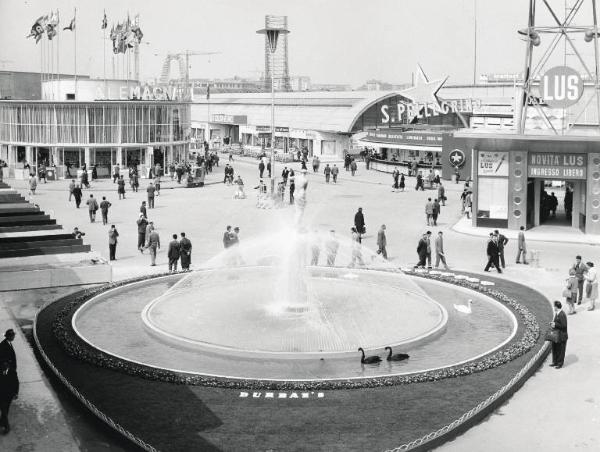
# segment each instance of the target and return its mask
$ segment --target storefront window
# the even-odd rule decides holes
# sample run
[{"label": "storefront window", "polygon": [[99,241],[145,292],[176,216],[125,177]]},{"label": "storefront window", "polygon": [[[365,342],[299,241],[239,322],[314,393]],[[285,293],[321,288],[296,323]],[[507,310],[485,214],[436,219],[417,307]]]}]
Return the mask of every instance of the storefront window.
[{"label": "storefront window", "polygon": [[508,178],[486,177],[479,177],[477,189],[477,218],[503,219],[508,219]]}]

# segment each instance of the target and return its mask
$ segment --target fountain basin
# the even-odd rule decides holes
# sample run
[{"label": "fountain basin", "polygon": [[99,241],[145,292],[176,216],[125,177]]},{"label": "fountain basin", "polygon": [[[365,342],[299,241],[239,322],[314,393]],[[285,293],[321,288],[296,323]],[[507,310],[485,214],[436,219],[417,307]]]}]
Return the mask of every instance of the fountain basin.
[{"label": "fountain basin", "polygon": [[147,305],[140,315],[145,327],[160,340],[167,340],[176,345],[201,349],[205,351],[242,357],[268,357],[280,359],[329,358],[356,356],[358,346],[368,350],[380,349],[386,346],[399,347],[415,346],[432,339],[444,330],[448,316],[445,308],[422,292],[409,280],[391,272],[380,272],[378,279],[368,278],[369,273],[342,268],[310,267],[306,271],[307,301],[302,305],[295,299],[290,302],[280,299],[265,282],[277,267],[247,267],[199,272],[178,283],[176,287]]}]

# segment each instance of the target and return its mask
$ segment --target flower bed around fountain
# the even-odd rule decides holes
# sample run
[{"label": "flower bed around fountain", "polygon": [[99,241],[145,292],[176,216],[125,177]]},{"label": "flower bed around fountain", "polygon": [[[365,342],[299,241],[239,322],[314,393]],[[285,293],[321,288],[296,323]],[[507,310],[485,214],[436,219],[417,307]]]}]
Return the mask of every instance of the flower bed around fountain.
[{"label": "flower bed around fountain", "polygon": [[419,277],[428,278],[478,291],[495,299],[517,314],[520,325],[520,333],[507,344],[495,352],[476,360],[457,366],[406,375],[340,380],[305,381],[279,381],[255,379],[226,378],[175,372],[143,365],[113,356],[98,350],[81,340],[71,326],[72,317],[79,307],[93,297],[113,288],[164,275],[135,279],[112,284],[78,294],[76,298],[65,304],[53,323],[53,332],[66,352],[72,356],[96,365],[152,380],[187,384],[229,388],[260,388],[288,390],[293,389],[303,390],[308,389],[332,389],[372,387],[435,381],[463,376],[482,371],[502,365],[524,354],[534,346],[540,335],[540,328],[536,319],[527,308],[498,289],[486,287],[479,284],[440,275],[415,274]]}]

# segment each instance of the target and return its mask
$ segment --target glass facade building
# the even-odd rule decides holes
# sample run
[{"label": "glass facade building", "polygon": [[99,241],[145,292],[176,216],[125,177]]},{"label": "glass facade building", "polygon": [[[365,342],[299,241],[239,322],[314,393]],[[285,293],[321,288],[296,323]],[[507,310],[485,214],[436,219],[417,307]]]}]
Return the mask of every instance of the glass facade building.
[{"label": "glass facade building", "polygon": [[183,102],[159,101],[100,101],[78,102],[24,101],[0,101],[0,158],[7,162],[9,168],[18,178],[18,172],[26,162],[33,166],[56,166],[58,175],[65,176],[67,167],[71,169],[79,168],[85,163],[88,168],[96,164],[99,177],[108,177],[116,164],[123,168],[137,164],[143,176],[148,168],[158,163],[163,167],[172,161],[182,160],[188,157],[190,137],[190,104]]}]

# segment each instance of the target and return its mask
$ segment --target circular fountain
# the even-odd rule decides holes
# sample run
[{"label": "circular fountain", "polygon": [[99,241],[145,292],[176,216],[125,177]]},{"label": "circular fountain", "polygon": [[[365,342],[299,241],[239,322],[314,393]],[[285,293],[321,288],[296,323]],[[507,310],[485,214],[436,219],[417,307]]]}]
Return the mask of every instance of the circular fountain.
[{"label": "circular fountain", "polygon": [[[229,248],[205,263],[202,269],[191,273],[170,275],[113,289],[96,296],[81,306],[72,317],[72,326],[80,338],[96,349],[123,359],[153,367],[193,374],[243,379],[282,380],[349,379],[414,373],[463,363],[485,355],[507,343],[515,335],[517,322],[511,311],[490,297],[467,289],[411,276],[394,268],[380,256],[350,240],[339,238],[334,232],[307,228],[302,221],[306,202],[306,178],[301,174],[297,179],[298,194],[294,219],[287,224],[283,221],[270,233]],[[395,352],[410,353],[410,360],[379,366],[358,366],[358,347],[382,355],[385,346],[392,346]],[[451,306],[456,303],[465,303],[472,298],[477,307],[471,316],[458,315]],[[112,335],[104,327],[108,322],[124,334]],[[352,262],[363,262],[361,267],[353,267]]]}]

